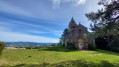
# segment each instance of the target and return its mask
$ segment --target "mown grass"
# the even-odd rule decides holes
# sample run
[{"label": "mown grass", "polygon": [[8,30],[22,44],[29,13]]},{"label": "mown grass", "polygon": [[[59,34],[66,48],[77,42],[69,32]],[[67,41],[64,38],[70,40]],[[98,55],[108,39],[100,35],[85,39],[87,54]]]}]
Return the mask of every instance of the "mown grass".
[{"label": "mown grass", "polygon": [[59,46],[55,46],[57,47],[49,47],[37,49],[14,49],[16,50],[9,49],[5,49],[5,50],[1,59],[0,60],[0,67],[2,66],[5,67],[119,67],[119,54],[117,53],[101,50],[98,50],[89,52],[75,51],[77,50],[72,51],[64,48],[65,47]]}]

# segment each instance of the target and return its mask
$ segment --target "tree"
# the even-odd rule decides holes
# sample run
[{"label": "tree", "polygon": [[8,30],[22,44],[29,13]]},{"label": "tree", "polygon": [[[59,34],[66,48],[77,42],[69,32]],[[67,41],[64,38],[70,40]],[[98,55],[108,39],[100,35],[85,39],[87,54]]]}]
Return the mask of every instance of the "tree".
[{"label": "tree", "polygon": [[[119,23],[119,3],[118,2],[114,0],[110,3],[109,4],[107,0],[107,2],[103,0],[101,0],[99,3],[99,5],[103,5],[104,7],[105,8],[97,11],[98,12],[93,12],[86,14],[86,17],[93,22],[90,26],[91,26],[91,30],[101,34],[103,34],[103,32],[109,32],[104,35],[110,34],[112,30],[115,30],[111,28],[119,28],[119,27],[115,25],[118,23]],[[106,30],[104,29],[103,28],[103,27],[108,28]],[[114,25],[117,27],[112,26]]]},{"label": "tree", "polygon": [[92,35],[95,35],[95,38],[102,37],[100,38],[104,38],[100,40],[103,40],[104,39],[108,42],[108,46],[110,43],[113,43],[113,44],[110,45],[114,45],[114,40],[117,42],[117,39],[116,39],[119,34],[119,2],[115,1],[117,0],[113,0],[110,2],[105,0],[101,0],[101,2],[100,0],[98,4],[101,5],[103,5],[104,8],[101,9],[96,12],[87,13],[86,16],[87,18],[93,22],[92,24],[91,22],[90,29],[95,33]]},{"label": "tree", "polygon": [[5,43],[4,42],[0,42],[0,55],[1,55],[3,50],[5,46]]},{"label": "tree", "polygon": [[61,45],[64,45],[63,42],[64,37],[68,34],[69,30],[67,27],[63,32],[62,36],[61,37],[60,39],[59,37],[59,43],[57,44]]},{"label": "tree", "polygon": [[68,34],[69,29],[67,28],[66,28],[63,33],[63,35]]},{"label": "tree", "polygon": [[58,45],[63,45],[63,34],[60,39],[59,37],[59,41]]},{"label": "tree", "polygon": [[[86,14],[86,17],[93,22],[90,26],[92,31],[93,31],[97,34],[100,35],[100,34],[104,36],[106,36],[110,35],[108,36],[112,35],[117,34],[119,30],[119,3],[117,1],[113,0],[112,1],[111,3],[108,3],[108,1],[101,0],[99,3],[99,5],[103,5],[104,7],[105,8],[97,11],[98,12],[93,12]],[[112,32],[116,32],[117,33],[112,33]]]}]

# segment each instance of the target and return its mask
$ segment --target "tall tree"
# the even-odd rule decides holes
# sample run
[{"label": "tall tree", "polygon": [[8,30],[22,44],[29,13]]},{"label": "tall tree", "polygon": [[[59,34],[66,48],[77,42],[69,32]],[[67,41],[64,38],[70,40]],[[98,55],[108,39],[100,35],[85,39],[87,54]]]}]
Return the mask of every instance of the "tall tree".
[{"label": "tall tree", "polygon": [[108,1],[102,0],[101,1],[100,0],[98,4],[101,5],[103,5],[105,7],[101,9],[96,12],[93,12],[86,14],[86,17],[93,22],[90,26],[91,26],[91,30],[98,33],[102,35],[102,34],[105,35],[110,35],[115,34],[111,32],[114,31],[116,31],[114,32],[119,31],[118,29],[119,29],[118,25],[119,27],[119,3],[117,1],[113,0],[109,3]]},{"label": "tall tree", "polygon": [[111,46],[116,47],[117,47],[117,44],[119,48],[119,38],[118,40],[119,34],[119,2],[117,0],[113,0],[110,2],[107,0],[102,0],[98,2],[99,5],[103,5],[103,8],[99,10],[96,12],[87,13],[86,16],[87,18],[93,22],[94,23],[91,23],[90,27],[92,28],[90,28],[94,33],[95,38],[100,37],[101,37],[107,41],[108,42],[108,46],[113,47]]}]

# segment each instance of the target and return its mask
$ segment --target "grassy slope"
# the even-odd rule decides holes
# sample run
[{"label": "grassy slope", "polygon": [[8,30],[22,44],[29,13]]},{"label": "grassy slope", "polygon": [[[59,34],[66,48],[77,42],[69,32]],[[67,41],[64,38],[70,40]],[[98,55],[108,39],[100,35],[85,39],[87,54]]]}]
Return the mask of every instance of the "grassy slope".
[{"label": "grassy slope", "polygon": [[84,52],[76,51],[72,51],[68,50],[63,47],[49,47],[51,48],[39,49],[23,49],[9,50],[5,50],[2,58],[0,61],[0,66],[8,66],[21,67],[21,66],[25,67],[34,66],[39,67],[39,66],[43,67],[44,66],[51,67],[55,66],[53,67],[61,67],[65,66],[72,67],[80,67],[78,66],[85,67],[100,67],[98,66],[103,67],[114,67],[119,66],[119,54],[117,53],[107,51],[99,50],[94,51],[90,52]]}]

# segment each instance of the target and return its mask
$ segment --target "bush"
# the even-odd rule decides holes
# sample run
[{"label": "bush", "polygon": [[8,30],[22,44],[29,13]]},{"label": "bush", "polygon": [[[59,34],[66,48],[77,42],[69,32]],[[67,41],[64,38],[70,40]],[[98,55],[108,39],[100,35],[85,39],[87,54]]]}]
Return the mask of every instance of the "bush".
[{"label": "bush", "polygon": [[75,48],[75,44],[73,43],[69,43],[68,41],[67,46],[67,48],[71,50],[74,50]]},{"label": "bush", "polygon": [[24,48],[28,49],[32,49],[34,47],[28,46]]},{"label": "bush", "polygon": [[111,51],[116,52],[118,52],[119,54],[119,47],[113,47],[111,50]]},{"label": "bush", "polygon": [[109,50],[108,46],[108,42],[103,38],[101,37],[99,37],[95,39],[95,44],[97,49]]},{"label": "bush", "polygon": [[28,49],[37,49],[50,47],[51,46],[28,46],[24,48]]},{"label": "bush", "polygon": [[58,45],[54,44],[50,45],[53,46],[54,46],[54,47]]},{"label": "bush", "polygon": [[110,41],[108,46],[110,47],[111,51],[115,52],[119,52],[119,35],[114,36],[116,37],[112,37],[114,38]]},{"label": "bush", "polygon": [[3,50],[5,46],[5,43],[4,42],[0,42],[0,55],[1,55]]},{"label": "bush", "polygon": [[96,45],[90,45],[89,43],[88,48],[88,50],[96,50]]}]

